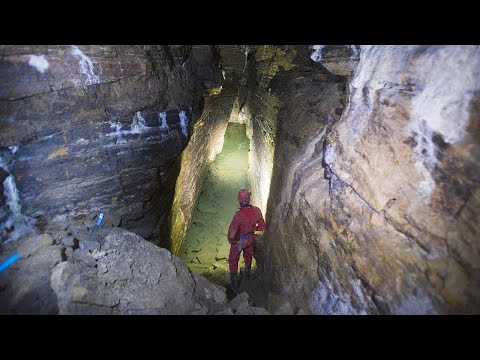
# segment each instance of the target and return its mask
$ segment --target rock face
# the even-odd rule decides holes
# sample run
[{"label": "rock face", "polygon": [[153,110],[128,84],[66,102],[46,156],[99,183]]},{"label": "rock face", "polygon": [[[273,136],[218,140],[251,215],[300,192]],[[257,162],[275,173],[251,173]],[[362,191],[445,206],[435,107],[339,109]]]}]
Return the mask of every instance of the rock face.
[{"label": "rock face", "polygon": [[[210,165],[192,217],[192,224],[187,234],[183,248],[179,256],[187,265],[189,269],[217,284],[223,286],[228,286],[230,279],[228,261],[230,246],[226,235],[231,221],[238,208],[237,195],[239,189],[247,187],[248,150],[249,141],[245,133],[245,126],[234,123],[229,123],[224,138],[224,145],[222,151]],[[243,257],[239,262],[239,266],[243,266]],[[252,274],[256,264],[252,263]]]},{"label": "rock face", "polygon": [[20,203],[18,190],[16,186],[15,178],[10,172],[14,162],[14,156],[18,148],[18,146],[0,147],[0,243],[7,238],[12,242],[23,236],[27,235],[33,231],[33,227],[36,222],[34,218],[28,217],[22,214],[22,208]]},{"label": "rock face", "polygon": [[[303,312],[318,314],[423,314],[480,313],[480,252],[478,214],[480,209],[479,134],[480,46],[370,46],[361,48],[359,61],[351,78],[346,70],[333,70],[331,64],[310,58],[311,64],[302,68],[300,50],[294,62],[299,68],[278,72],[269,83],[273,101],[260,86],[254,88],[250,110],[257,103],[262,114],[280,102],[274,151],[274,166],[267,217],[265,239],[270,309],[279,296],[289,300],[289,305],[277,305],[277,310],[299,308]],[[349,84],[347,106],[342,113],[342,79]],[[256,132],[269,130],[253,123],[253,141],[263,144]],[[353,55],[353,51],[345,52],[345,65]],[[252,117],[254,123],[259,116],[256,109]],[[275,121],[266,116],[263,125]],[[308,59],[316,50],[301,55]],[[347,77],[324,73],[328,70]],[[253,179],[260,183],[261,172]]]},{"label": "rock face", "polygon": [[98,251],[98,260],[89,255],[96,264],[96,268],[80,262],[62,262],[53,269],[51,279],[52,287],[57,295],[60,314],[179,314],[194,313],[204,308],[206,302],[222,304],[226,301],[225,291],[207,282],[203,282],[197,289],[195,280],[181,260],[172,256],[168,250],[156,246],[134,234],[118,228],[113,228]]},{"label": "rock face", "polygon": [[221,46],[220,51],[222,58],[222,70],[225,82],[219,94],[215,94],[206,100],[204,112],[193,128],[193,134],[188,145],[182,154],[180,174],[177,179],[174,202],[171,212],[171,242],[168,246],[175,255],[179,255],[192,220],[193,212],[197,204],[198,197],[204,181],[209,164],[214,160],[216,155],[222,150],[227,123],[231,117],[234,103],[238,104],[239,92],[239,83],[243,70],[240,64],[244,64],[245,56],[241,50],[240,46]]},{"label": "rock face", "polygon": [[313,45],[310,57],[313,61],[318,62],[330,72],[335,75],[348,76],[352,75],[357,63],[359,59],[359,47],[356,45]]},{"label": "rock face", "polygon": [[250,313],[269,314],[265,309],[253,307],[248,303],[248,294],[239,295],[229,303],[226,298],[225,288],[209,283],[205,278],[190,272],[184,263],[165,249],[158,247],[134,234],[118,228],[113,228],[97,251],[88,254],[96,265],[90,266],[84,262],[62,262],[53,269],[51,277],[51,285],[57,296],[59,314],[191,314],[195,315],[210,314],[243,314]]},{"label": "rock face", "polygon": [[[0,181],[9,175],[18,190],[21,213],[39,219],[50,219],[59,214],[65,214],[80,219],[89,214],[104,211],[120,218],[121,226],[156,242],[168,233],[167,215],[172,204],[175,184],[179,169],[178,158],[192,134],[192,128],[204,111],[204,99],[222,85],[223,80],[219,65],[218,49],[211,46],[0,46],[0,72],[2,76],[0,87],[0,151],[13,153],[8,166],[2,166]],[[5,206],[6,200],[4,196],[0,200],[0,224],[4,238],[8,236],[6,223],[13,210]],[[203,116],[201,120],[207,124],[211,117]]]},{"label": "rock face", "polygon": [[281,104],[277,96],[271,94],[272,88],[270,82],[280,70],[287,71],[297,67],[293,60],[297,52],[296,47],[280,46],[260,46],[254,49],[254,63],[249,62],[248,70],[248,94],[245,109],[247,132],[247,136],[251,139],[250,144],[248,178],[252,194],[252,203],[260,207],[266,217],[267,206],[273,169],[274,155],[277,132],[278,114]]},{"label": "rock face", "polygon": [[0,264],[15,253],[19,255],[19,260],[14,263],[0,274],[0,314],[16,314],[20,315],[29,314],[56,314],[58,310],[57,300],[55,294],[50,286],[50,279],[51,269],[56,265],[62,261],[61,246],[54,244],[54,240],[49,234],[42,234],[20,239],[18,242],[12,242],[2,247],[2,251],[0,255]]},{"label": "rock face", "polygon": [[165,247],[171,248],[174,254],[178,254],[182,246],[187,231],[190,226],[192,216],[209,164],[214,160],[216,155],[221,151],[223,144],[223,140],[227,124],[233,103],[233,99],[227,102],[220,93],[216,98],[208,99],[206,103],[210,110],[195,124],[192,137],[187,147],[182,154],[181,161],[181,169],[177,181],[175,191],[175,196],[171,213],[171,243]]}]

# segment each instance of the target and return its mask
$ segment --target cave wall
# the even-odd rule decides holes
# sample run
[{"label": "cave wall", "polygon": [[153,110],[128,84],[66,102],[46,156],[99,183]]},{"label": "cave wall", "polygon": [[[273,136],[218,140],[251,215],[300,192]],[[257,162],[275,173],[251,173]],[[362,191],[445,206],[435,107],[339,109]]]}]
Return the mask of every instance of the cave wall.
[{"label": "cave wall", "polygon": [[[218,48],[211,46],[110,46],[0,46],[0,72],[2,80],[0,84],[0,150],[10,157],[8,167],[4,165],[1,176],[12,174],[18,188],[22,213],[38,219],[51,219],[56,216],[91,217],[104,210],[108,216],[121,217],[121,226],[157,243],[161,233],[167,233],[168,218],[179,168],[179,156],[188,143],[192,128],[203,112],[204,99],[221,86],[224,81],[220,70]],[[5,221],[7,209],[5,199],[0,199]],[[1,227],[3,239],[8,236],[3,222]]]},{"label": "cave wall", "polygon": [[229,120],[229,122],[244,124],[246,120],[245,107],[246,98],[248,90],[247,85],[247,58],[250,51],[250,46],[246,45],[219,45],[222,62],[222,66],[226,80],[234,84],[237,92],[232,108]]},{"label": "cave wall", "polygon": [[224,81],[223,86],[210,94],[211,96],[206,99],[204,110],[200,118],[193,128],[193,134],[188,145],[182,154],[181,159],[180,171],[176,184],[175,196],[170,216],[171,232],[170,243],[164,247],[171,248],[172,253],[176,255],[180,254],[185,239],[190,226],[199,195],[208,170],[208,165],[215,160],[215,156],[222,151],[224,136],[228,122],[235,112],[234,104],[238,103],[240,80],[244,71],[245,56],[241,46],[231,45],[218,46],[221,59],[221,69]]},{"label": "cave wall", "polygon": [[[300,182],[302,178],[294,178],[289,174],[306,166],[304,156],[318,158],[318,146],[312,145],[312,138],[317,143],[324,136],[326,125],[338,119],[344,107],[345,77],[332,74],[319,64],[309,59],[310,49],[306,46],[259,46],[254,49],[249,65],[247,113],[247,124],[251,141],[249,159],[249,180],[253,195],[253,203],[261,208],[265,214],[267,229],[263,238],[257,247],[257,254],[261,251],[263,259],[263,280],[268,293],[269,307],[276,313],[285,304],[278,298],[299,298],[296,302],[292,300],[279,313],[292,313],[305,296],[300,287],[316,275],[310,243],[311,234],[300,236],[287,219],[292,216],[292,210],[288,200],[292,195],[292,188]],[[297,284],[283,284],[283,277],[287,276],[288,271],[298,271]],[[275,205],[271,205],[283,198],[281,210]],[[302,265],[293,267],[298,261]],[[294,288],[291,292],[284,290]]]},{"label": "cave wall", "polygon": [[[480,46],[362,46],[360,51],[355,47],[316,46],[301,54],[298,46],[293,69],[278,71],[270,81],[267,90],[260,90],[261,78],[252,85],[260,114],[279,101],[274,154],[274,164],[265,237],[266,256],[265,275],[268,279],[270,311],[283,302],[293,312],[299,309],[316,314],[467,314],[480,312],[480,259],[479,226],[476,220],[479,209],[479,124]],[[267,128],[253,124],[253,137],[257,151],[263,145],[254,134]],[[257,183],[262,169],[254,173]],[[269,102],[267,92],[276,98]]]},{"label": "cave wall", "polygon": [[251,49],[252,53],[247,66],[248,90],[245,108],[247,135],[250,140],[249,165],[247,176],[252,194],[252,203],[260,208],[267,218],[267,204],[270,188],[270,183],[272,176],[277,130],[278,114],[281,103],[278,96],[272,94],[270,82],[280,70],[290,70],[298,65],[292,63],[296,53],[295,47],[283,46],[256,46]]}]

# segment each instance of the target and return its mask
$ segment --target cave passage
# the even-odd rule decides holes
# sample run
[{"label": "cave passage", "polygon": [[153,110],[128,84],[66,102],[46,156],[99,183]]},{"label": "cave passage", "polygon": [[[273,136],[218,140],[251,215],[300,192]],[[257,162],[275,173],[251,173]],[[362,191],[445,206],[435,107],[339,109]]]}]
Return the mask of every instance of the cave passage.
[{"label": "cave passage", "polygon": [[[234,123],[229,123],[225,135],[223,149],[214,162],[210,164],[192,220],[192,224],[186,238],[184,247],[180,256],[191,270],[207,278],[218,285],[225,286],[229,283],[228,256],[230,246],[227,239],[227,233],[230,222],[238,208],[237,195],[240,188],[247,188],[247,175],[249,142],[245,130],[245,125]],[[239,262],[239,268],[244,265],[243,256]],[[256,267],[255,258],[252,264],[252,272]]]}]

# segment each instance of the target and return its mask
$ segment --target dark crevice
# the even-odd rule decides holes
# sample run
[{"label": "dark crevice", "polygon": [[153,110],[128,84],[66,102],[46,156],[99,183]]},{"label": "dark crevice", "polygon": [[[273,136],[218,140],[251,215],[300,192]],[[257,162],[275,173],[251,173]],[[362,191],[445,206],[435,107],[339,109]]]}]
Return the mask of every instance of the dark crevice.
[{"label": "dark crevice", "polygon": [[68,259],[67,255],[66,254],[66,249],[64,246],[61,251],[61,257],[62,261],[67,261]]}]

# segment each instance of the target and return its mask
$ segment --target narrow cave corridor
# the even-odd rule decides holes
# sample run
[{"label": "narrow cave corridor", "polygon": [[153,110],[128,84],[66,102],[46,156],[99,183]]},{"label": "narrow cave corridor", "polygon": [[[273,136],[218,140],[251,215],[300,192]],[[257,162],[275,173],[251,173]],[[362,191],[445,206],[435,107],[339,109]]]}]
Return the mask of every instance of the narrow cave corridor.
[{"label": "narrow cave corridor", "polygon": [[[68,314],[329,315],[480,314],[480,94],[480,45],[465,45],[0,45],[0,314]],[[238,207],[236,196],[241,187],[252,192],[252,205],[260,208],[267,224],[264,233],[256,238],[252,281],[235,294],[229,294],[227,227]]]},{"label": "narrow cave corridor", "polygon": [[[184,248],[180,256],[185,262],[189,269],[205,277],[213,283],[227,287],[229,283],[228,256],[230,246],[227,239],[227,231],[234,214],[238,209],[238,204],[236,199],[239,189],[248,188],[247,177],[249,142],[245,130],[245,125],[234,123],[229,123],[226,130],[222,152],[218,154],[214,162],[210,164],[193,216],[192,224],[186,238]],[[256,268],[255,258],[252,264],[252,271]],[[244,266],[243,258],[240,259],[239,266]]]}]

